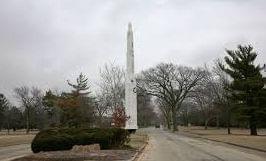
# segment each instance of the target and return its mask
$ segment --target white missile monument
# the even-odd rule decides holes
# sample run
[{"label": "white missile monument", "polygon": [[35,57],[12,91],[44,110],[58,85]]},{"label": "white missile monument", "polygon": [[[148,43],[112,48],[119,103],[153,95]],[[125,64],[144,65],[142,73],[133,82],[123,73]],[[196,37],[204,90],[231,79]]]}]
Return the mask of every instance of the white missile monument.
[{"label": "white missile monument", "polygon": [[137,101],[136,84],[136,80],[134,72],[134,54],[133,35],[132,24],[130,23],[128,24],[127,41],[126,66],[126,71],[125,90],[125,110],[126,116],[130,117],[129,118],[126,122],[125,129],[127,129],[133,131],[137,130],[138,129],[137,122]]}]

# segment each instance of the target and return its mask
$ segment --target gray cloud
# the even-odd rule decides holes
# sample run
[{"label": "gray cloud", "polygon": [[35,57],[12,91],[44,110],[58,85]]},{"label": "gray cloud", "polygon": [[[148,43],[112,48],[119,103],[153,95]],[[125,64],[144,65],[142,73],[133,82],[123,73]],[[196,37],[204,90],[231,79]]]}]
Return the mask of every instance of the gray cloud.
[{"label": "gray cloud", "polygon": [[0,84],[0,91],[12,98],[12,89],[17,86],[24,85],[34,85],[45,89],[50,88],[66,88],[66,80],[75,78],[81,72],[85,73],[90,79],[92,84],[98,79],[98,69],[106,62],[114,62],[125,66],[126,32],[128,22],[132,20],[135,36],[135,54],[137,71],[140,71],[162,61],[167,61],[194,66],[202,65],[224,55],[224,48],[235,48],[238,43],[251,43],[259,53],[258,62],[263,63],[266,59],[266,18],[266,1],[262,0],[164,0],[136,0],[132,1],[118,0],[99,0],[95,1],[69,0],[60,1],[48,0],[1,0],[0,5],[0,71],[1,75]]}]

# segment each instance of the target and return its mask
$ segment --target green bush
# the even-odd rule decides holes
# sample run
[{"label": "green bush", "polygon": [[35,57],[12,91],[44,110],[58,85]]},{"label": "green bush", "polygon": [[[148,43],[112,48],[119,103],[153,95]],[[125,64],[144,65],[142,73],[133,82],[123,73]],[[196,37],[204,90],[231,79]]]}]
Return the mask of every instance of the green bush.
[{"label": "green bush", "polygon": [[129,134],[127,130],[116,128],[105,128],[107,129],[93,128],[88,129],[74,128],[61,129],[55,128],[57,129],[50,129],[39,132],[32,141],[31,148],[34,153],[37,153],[41,151],[48,151],[65,150],[69,150],[75,145],[83,145],[96,144],[96,143],[100,144],[101,149],[104,149],[117,148],[123,145],[124,145],[125,142],[129,141]]}]

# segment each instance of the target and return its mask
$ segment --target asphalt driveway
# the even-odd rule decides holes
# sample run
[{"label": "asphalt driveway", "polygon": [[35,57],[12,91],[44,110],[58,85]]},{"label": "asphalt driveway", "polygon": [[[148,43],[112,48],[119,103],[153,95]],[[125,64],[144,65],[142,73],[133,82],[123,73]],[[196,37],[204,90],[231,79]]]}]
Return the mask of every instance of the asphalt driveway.
[{"label": "asphalt driveway", "polygon": [[140,156],[139,160],[144,161],[266,161],[265,156],[261,155],[256,155],[255,153],[251,153],[232,146],[228,146],[218,143],[211,141],[200,139],[193,138],[170,132],[165,131],[158,129],[151,128],[146,130],[149,136],[150,136],[150,140],[148,145],[145,149],[143,155]]}]

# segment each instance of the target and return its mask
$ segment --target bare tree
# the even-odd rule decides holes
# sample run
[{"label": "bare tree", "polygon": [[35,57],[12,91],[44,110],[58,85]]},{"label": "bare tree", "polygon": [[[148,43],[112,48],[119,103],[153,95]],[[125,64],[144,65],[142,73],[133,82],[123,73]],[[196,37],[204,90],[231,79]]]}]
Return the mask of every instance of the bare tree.
[{"label": "bare tree", "polygon": [[98,123],[98,124],[101,128],[103,125],[103,121],[105,120],[103,120],[105,116],[108,116],[108,113],[110,109],[110,99],[107,97],[109,96],[102,93],[99,94],[97,94],[96,98],[95,113],[97,117]]},{"label": "bare tree", "polygon": [[220,60],[219,59],[215,61],[215,64],[213,68],[213,72],[216,78],[217,85],[218,89],[216,93],[219,105],[226,108],[227,118],[226,120],[227,124],[227,128],[228,134],[231,134],[230,125],[231,127],[231,107],[229,98],[231,94],[230,87],[229,89],[230,80],[229,75],[225,72],[222,69],[220,65],[222,64]]},{"label": "bare tree", "polygon": [[31,104],[32,110],[31,108],[32,112],[33,116],[32,115],[32,120],[35,125],[36,128],[41,129],[45,128],[45,127],[47,124],[47,112],[46,114],[45,108],[43,104],[43,100],[44,96],[41,90],[42,89],[40,89],[36,87],[32,87],[30,93],[31,93],[32,101],[32,106]]},{"label": "bare tree", "polygon": [[[214,66],[212,70],[211,70],[206,66],[205,65],[205,70],[204,79],[202,79],[202,81],[201,85],[196,88],[195,89],[192,94],[193,99],[199,108],[203,115],[204,120],[205,124],[205,129],[207,129],[208,123],[211,119],[216,118],[216,126],[219,127],[219,116],[223,108],[224,107],[228,107],[228,90],[226,90],[227,85],[228,87],[229,81],[226,74],[221,70],[219,66],[218,61],[216,61]],[[230,132],[230,128],[228,132],[229,134]]]},{"label": "bare tree", "polygon": [[23,118],[23,114],[22,113],[17,107],[13,106],[14,107],[10,107],[8,111],[6,111],[6,127],[8,130],[8,135],[11,128],[14,130],[12,131],[16,131],[17,128],[21,128],[23,125],[23,121],[22,123]]},{"label": "bare tree", "polygon": [[109,106],[113,112],[116,107],[119,107],[123,105],[124,94],[125,88],[125,74],[124,69],[119,66],[118,66],[111,63],[109,64],[105,64],[103,69],[100,69],[100,80],[98,84],[98,85],[100,89],[100,94],[102,98],[103,99],[101,100],[106,102],[104,104]]},{"label": "bare tree", "polygon": [[41,108],[42,104],[42,97],[41,90],[35,87],[32,87],[32,89],[26,86],[22,86],[22,87],[15,88],[14,90],[16,98],[18,99],[21,104],[21,106],[25,108],[26,118],[26,133],[28,134],[30,130],[31,121],[30,123],[31,117],[31,112],[34,108],[34,110]]},{"label": "bare tree", "polygon": [[195,107],[195,103],[192,98],[188,98],[186,99],[185,99],[179,112],[181,120],[183,123],[183,125],[188,127],[190,123],[190,120],[191,122],[189,115],[190,117],[190,114],[193,110]]},{"label": "bare tree", "polygon": [[137,92],[137,112],[138,126],[141,127],[146,127],[154,125],[157,125],[159,122],[158,117],[155,111],[154,110],[154,105],[152,100],[152,96]]},{"label": "bare tree", "polygon": [[17,99],[20,101],[21,105],[25,108],[26,116],[26,132],[28,135],[30,128],[30,109],[32,106],[33,99],[34,98],[30,97],[30,91],[29,87],[23,86],[24,87],[19,87],[14,89],[15,94]]},{"label": "bare tree", "polygon": [[188,67],[182,66],[178,66],[171,63],[162,63],[154,67],[142,72],[144,80],[140,84],[139,82],[139,87],[145,90],[149,94],[155,96],[160,99],[164,100],[164,101],[171,109],[172,118],[173,126],[173,131],[177,131],[177,124],[176,115],[182,104],[182,103],[192,89],[203,79],[204,75],[204,71],[200,69],[195,69]]},{"label": "bare tree", "polygon": [[204,122],[205,128],[206,130],[208,126],[208,122],[216,116],[216,111],[217,113],[215,106],[215,101],[216,97],[215,94],[214,89],[209,81],[206,81],[205,83],[200,86],[197,87],[193,92],[193,97],[195,102],[200,109],[204,118]]},{"label": "bare tree", "polygon": [[168,129],[171,129],[171,124],[172,120],[171,115],[171,109],[169,105],[162,99],[157,98],[156,101],[157,104],[161,112],[164,119],[164,123],[166,124]]}]

